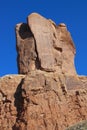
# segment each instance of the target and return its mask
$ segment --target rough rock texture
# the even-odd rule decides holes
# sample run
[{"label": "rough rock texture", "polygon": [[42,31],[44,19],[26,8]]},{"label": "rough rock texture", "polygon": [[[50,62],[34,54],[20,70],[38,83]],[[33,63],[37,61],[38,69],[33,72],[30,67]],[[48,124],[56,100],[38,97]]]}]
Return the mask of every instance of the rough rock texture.
[{"label": "rough rock texture", "polygon": [[19,73],[26,74],[29,72],[29,71],[38,69],[49,72],[56,71],[59,73],[65,73],[75,74],[74,62],[75,48],[71,37],[69,32],[68,32],[65,24],[59,24],[58,26],[53,22],[50,20],[48,20],[38,14],[34,13],[28,17],[28,24],[20,23],[22,24],[17,24],[16,29],[17,42],[18,58],[18,63]]},{"label": "rough rock texture", "polygon": [[39,71],[33,71],[27,75],[18,75],[2,77],[0,80],[0,130],[51,130],[66,130],[64,129],[82,120],[86,120],[87,118],[87,78],[85,77],[72,76],[64,75],[58,75],[54,73],[51,73]]},{"label": "rough rock texture", "polygon": [[15,107],[16,105],[15,98],[15,94],[16,90],[22,79],[23,78],[25,77],[21,75],[13,75],[15,76],[11,75],[9,75],[1,78],[0,79],[0,130],[12,130],[12,128],[14,125],[16,121],[17,117],[17,108]]},{"label": "rough rock texture", "polygon": [[25,74],[29,72],[28,71],[36,69],[35,68],[37,56],[35,45],[35,41],[33,35],[30,30],[27,24],[24,24],[20,23],[22,24],[17,24],[16,29],[17,43],[18,58],[18,69],[19,73]]},{"label": "rough rock texture", "polygon": [[16,25],[16,33],[17,45],[18,59],[17,57],[18,65],[19,75],[10,75],[0,78],[0,130],[64,130],[69,127],[83,120],[87,120],[87,77],[77,75],[75,70],[74,63],[75,48],[70,34],[67,30],[66,25],[62,23],[57,26],[52,20],[48,20],[38,14],[34,13],[28,16],[27,24],[21,23]]},{"label": "rough rock texture", "polygon": [[76,124],[75,125],[68,128],[65,130],[87,130],[87,120],[85,121],[83,121]]}]

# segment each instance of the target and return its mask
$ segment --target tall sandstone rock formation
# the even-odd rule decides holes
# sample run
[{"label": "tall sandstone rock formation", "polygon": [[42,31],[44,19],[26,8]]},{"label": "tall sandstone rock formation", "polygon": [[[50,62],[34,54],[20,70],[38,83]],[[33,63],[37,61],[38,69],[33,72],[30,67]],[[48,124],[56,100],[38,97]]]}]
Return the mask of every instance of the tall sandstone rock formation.
[{"label": "tall sandstone rock formation", "polygon": [[0,78],[0,130],[64,130],[68,127],[83,120],[87,120],[87,77],[79,76],[76,73],[74,65],[74,57],[76,52],[74,44],[65,24],[63,23],[57,26],[54,22],[43,17],[36,13],[32,13],[34,14],[29,15],[27,19],[27,24],[23,23],[17,24],[16,28],[17,50],[18,54],[17,60],[18,64],[18,68],[19,74],[17,75],[8,75],[4,77]]},{"label": "tall sandstone rock formation", "polygon": [[63,23],[57,26],[53,21],[49,20],[46,19],[38,14],[34,13],[28,17],[28,22],[27,24],[21,23],[22,24],[17,24],[16,28],[17,40],[18,59],[18,63],[19,73],[26,74],[32,70],[39,70],[47,72],[56,72],[61,74],[62,73],[66,73],[72,75],[74,75],[76,72],[75,73],[74,62],[75,48],[71,37],[69,32],[68,32],[65,24],[63,24]]}]

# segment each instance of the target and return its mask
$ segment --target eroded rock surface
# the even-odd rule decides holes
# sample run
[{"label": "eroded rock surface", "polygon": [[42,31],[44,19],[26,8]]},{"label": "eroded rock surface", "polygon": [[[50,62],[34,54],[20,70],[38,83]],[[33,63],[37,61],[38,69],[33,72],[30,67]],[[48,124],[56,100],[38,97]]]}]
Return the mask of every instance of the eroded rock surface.
[{"label": "eroded rock surface", "polygon": [[18,67],[19,73],[24,74],[28,73],[30,70],[34,70],[35,68],[36,63],[37,55],[35,48],[35,41],[32,33],[29,28],[27,24],[19,23],[21,24],[17,24],[16,27],[16,31],[17,43],[18,59],[17,58],[18,63]]},{"label": "eroded rock surface", "polygon": [[[87,77],[83,77],[63,75],[58,75],[54,73],[53,72],[49,74],[48,72],[38,71],[33,71],[26,75],[18,75],[2,77],[0,80],[0,130],[8,130],[6,129],[13,130],[60,130],[64,130],[68,127],[80,121],[85,120],[87,119]],[[70,80],[70,85],[69,82],[69,78]]]},{"label": "eroded rock surface", "polygon": [[79,122],[87,119],[87,77],[77,75],[75,70],[74,63],[75,47],[69,32],[67,30],[66,24],[62,23],[57,26],[52,20],[49,20],[39,15],[39,14],[34,13],[28,16],[28,20],[26,24],[22,23],[16,25],[16,33],[17,45],[18,59],[17,57],[19,75],[10,75],[0,78],[0,130],[64,130],[69,127]]},{"label": "eroded rock surface", "polygon": [[20,23],[22,24],[17,24],[16,29],[17,41],[18,59],[18,63],[19,73],[26,74],[31,71],[37,69],[49,72],[48,71],[53,72],[51,71],[56,71],[59,73],[69,73],[73,75],[73,74],[77,73],[75,72],[74,63],[75,47],[69,32],[68,33],[66,25],[62,23],[57,26],[52,20],[49,20],[36,13],[34,13],[29,16],[28,17],[28,23],[26,24]]}]

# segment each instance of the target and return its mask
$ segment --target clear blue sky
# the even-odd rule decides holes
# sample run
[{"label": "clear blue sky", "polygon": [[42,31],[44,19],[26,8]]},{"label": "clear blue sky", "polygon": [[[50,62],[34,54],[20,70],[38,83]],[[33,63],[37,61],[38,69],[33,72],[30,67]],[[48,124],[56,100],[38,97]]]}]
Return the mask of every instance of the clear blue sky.
[{"label": "clear blue sky", "polygon": [[15,30],[15,25],[18,23],[22,22],[26,22],[26,18],[30,13],[35,12],[39,13],[47,18],[50,18],[55,21],[56,24],[63,22],[67,25],[69,31],[70,31],[73,38],[73,40],[75,44],[77,53],[76,52],[75,63],[76,69],[78,74],[83,75],[87,75],[87,32],[87,1],[85,0],[1,0],[0,3],[0,76],[2,76],[8,74],[17,74],[18,70],[17,69],[17,64],[16,60],[17,56],[16,49]]}]

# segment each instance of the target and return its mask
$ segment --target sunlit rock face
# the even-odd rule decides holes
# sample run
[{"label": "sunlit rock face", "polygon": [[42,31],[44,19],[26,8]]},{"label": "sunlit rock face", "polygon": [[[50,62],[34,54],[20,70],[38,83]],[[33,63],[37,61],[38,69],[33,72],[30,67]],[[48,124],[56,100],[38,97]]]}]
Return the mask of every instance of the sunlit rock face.
[{"label": "sunlit rock face", "polygon": [[[0,130],[67,130],[74,130],[70,128],[76,128],[79,126],[69,127],[83,120],[87,120],[87,77],[81,76],[83,77],[77,75],[75,69],[74,64],[75,48],[70,34],[67,30],[66,24],[62,23],[57,26],[52,20],[49,20],[36,13],[34,13],[29,15],[27,19],[27,23],[20,23],[16,25],[16,43],[18,56],[17,57],[18,69],[19,75],[8,75],[0,78]],[[82,126],[86,124],[81,125],[82,128]]]},{"label": "sunlit rock face", "polygon": [[69,32],[68,33],[66,25],[62,23],[57,26],[52,20],[49,20],[36,13],[32,13],[34,14],[29,15],[27,24],[21,23],[22,24],[17,24],[16,29],[17,44],[18,58],[18,63],[19,73],[22,74],[26,74],[31,71],[34,70],[40,70],[48,72],[54,72],[70,74],[72,75],[76,73],[75,71],[74,64],[75,47]]}]

